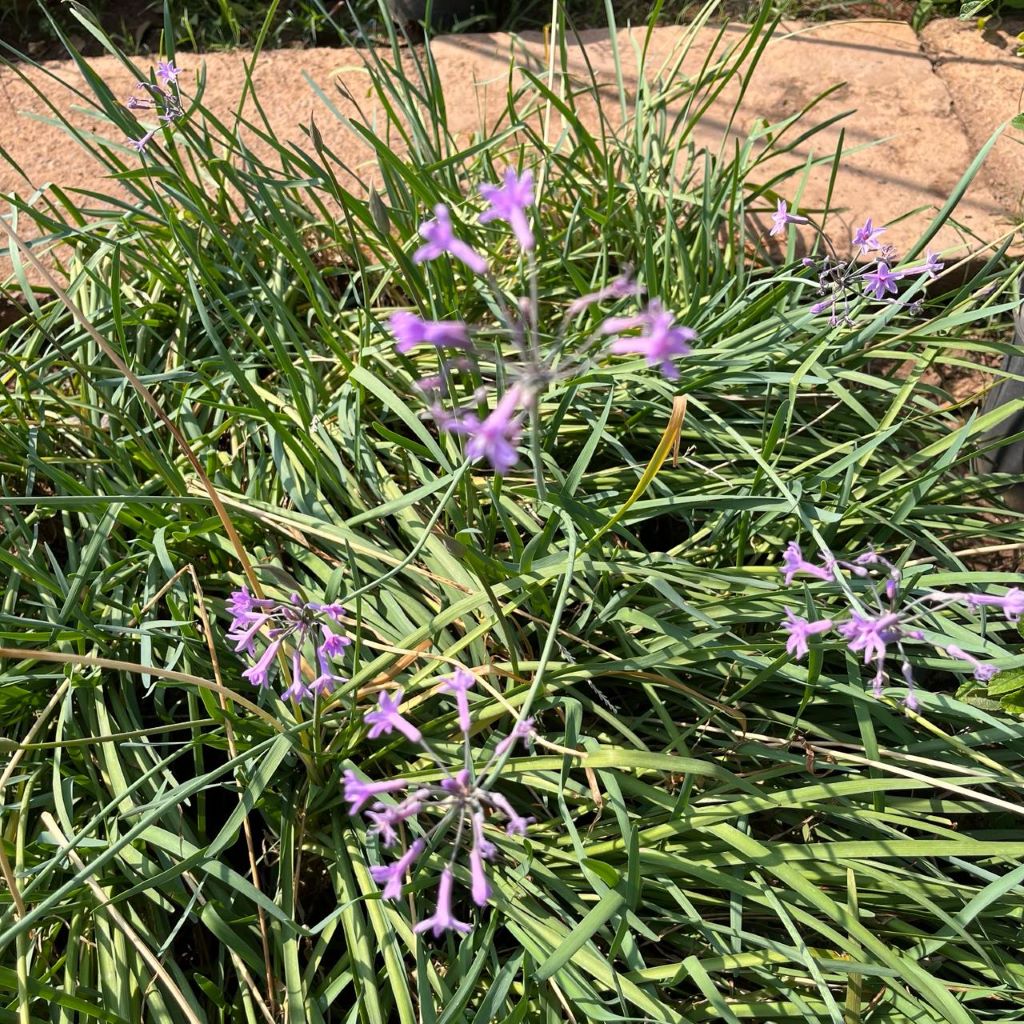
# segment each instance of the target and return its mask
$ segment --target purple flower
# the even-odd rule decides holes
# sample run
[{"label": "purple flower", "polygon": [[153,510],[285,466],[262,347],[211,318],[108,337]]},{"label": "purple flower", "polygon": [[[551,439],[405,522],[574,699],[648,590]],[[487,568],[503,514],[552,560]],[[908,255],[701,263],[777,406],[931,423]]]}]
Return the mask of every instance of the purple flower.
[{"label": "purple flower", "polygon": [[326,615],[334,622],[340,622],[345,613],[345,609],[340,603],[336,602],[328,604],[311,602],[306,606],[310,609],[318,613]]},{"label": "purple flower", "polygon": [[500,186],[484,183],[479,186],[481,193],[491,206],[479,216],[480,223],[486,223],[496,220],[503,220],[508,222],[523,249],[528,251],[534,249],[535,241],[524,211],[535,204],[533,175],[529,170],[520,177],[511,166],[504,171],[504,184]]},{"label": "purple flower", "polygon": [[452,915],[451,906],[451,894],[453,882],[453,873],[449,867],[445,867],[442,872],[438,889],[437,904],[437,910],[432,916],[423,920],[414,927],[414,932],[419,933],[430,931],[436,937],[440,937],[446,930],[453,930],[466,935],[471,929],[471,925],[458,920]]},{"label": "purple flower", "polygon": [[[284,699],[302,700],[315,695],[329,694],[342,678],[334,674],[329,659],[340,655],[351,641],[346,637],[337,634],[323,622],[324,617],[337,621],[343,611],[340,605],[326,605],[305,601],[297,594],[292,594],[287,601],[254,598],[245,587],[230,594],[225,608],[233,615],[225,637],[234,644],[235,651],[255,657],[257,640],[264,634],[270,644],[258,660],[242,674],[257,686],[266,687],[273,660],[279,650],[286,650],[292,662],[292,682],[282,695]],[[320,675],[309,684],[303,679],[303,653],[313,647],[320,666]],[[316,631],[322,631],[323,641],[319,646],[314,646]]]},{"label": "purple flower", "polygon": [[326,657],[336,657],[342,655],[345,648],[351,644],[351,638],[335,633],[326,626],[322,626],[323,642],[317,650]]},{"label": "purple flower", "polygon": [[623,298],[631,296],[640,296],[644,290],[630,278],[628,274],[623,274],[611,281],[607,286],[594,292],[588,293],[573,301],[568,308],[566,315],[570,318],[574,317],[593,304],[614,298]]},{"label": "purple flower", "polygon": [[511,733],[506,737],[499,741],[495,748],[494,752],[496,757],[500,757],[520,739],[526,740],[533,736],[534,732],[534,718],[528,718],[516,723]]},{"label": "purple flower", "polygon": [[987,605],[1000,607],[1009,622],[1016,623],[1024,613],[1024,590],[1015,587],[1007,590],[1003,596],[972,594],[962,595],[968,606],[974,608]]},{"label": "purple flower", "polygon": [[469,438],[466,448],[466,455],[472,461],[486,459],[497,473],[506,474],[518,461],[517,445],[521,435],[521,418],[515,414],[520,398],[520,389],[514,385],[503,396],[496,407],[482,422],[473,414],[467,414],[459,418],[449,418],[442,420],[442,427],[449,432],[466,434]]},{"label": "purple flower", "polygon": [[828,619],[817,620],[812,622],[797,616],[787,606],[786,610],[787,622],[782,625],[788,634],[786,649],[789,654],[797,658],[805,656],[809,650],[807,641],[810,636],[826,632],[833,627],[832,620]]},{"label": "purple flower", "polygon": [[300,676],[299,678],[293,678],[292,685],[282,692],[280,696],[282,701],[294,700],[300,702],[307,698],[314,696],[312,692],[304,683]]},{"label": "purple flower", "polygon": [[471,886],[472,899],[477,906],[485,906],[491,895],[491,888],[483,866],[483,858],[478,846],[474,844],[470,850]]},{"label": "purple flower", "polygon": [[440,347],[468,348],[470,344],[466,324],[460,321],[427,321],[410,312],[398,311],[389,318],[389,326],[396,339],[395,347],[398,352],[404,354],[414,347],[424,344]]},{"label": "purple flower", "polygon": [[255,600],[247,588],[243,586],[240,590],[234,591],[230,594],[229,598],[225,604],[226,610],[236,619],[246,616],[253,611],[255,604]]},{"label": "purple flower", "polygon": [[370,874],[376,882],[387,882],[381,896],[386,899],[398,899],[401,894],[404,877],[409,869],[425,848],[425,842],[421,839],[416,839],[400,859],[387,866],[370,866]]},{"label": "purple flower", "polygon": [[492,792],[489,796],[490,802],[502,812],[508,820],[506,827],[507,834],[523,836],[527,835],[527,826],[536,819],[529,817],[524,817],[517,814],[503,795]]},{"label": "purple flower", "polygon": [[295,649],[292,653],[292,684],[281,695],[281,699],[285,701],[292,699],[299,702],[313,695],[304,682],[302,675],[302,660],[301,651]]},{"label": "purple flower", "polygon": [[474,684],[476,680],[474,676],[463,668],[459,666],[452,675],[442,680],[441,691],[454,694],[456,701],[460,728],[464,734],[468,734],[471,727],[471,720],[467,692]]},{"label": "purple flower", "polygon": [[156,70],[157,77],[161,79],[166,84],[176,84],[177,78],[182,72],[182,69],[175,67],[170,61],[162,60],[158,62]]},{"label": "purple flower", "polygon": [[412,742],[420,742],[423,734],[400,714],[399,709],[404,691],[399,687],[391,697],[385,692],[380,692],[378,709],[365,712],[364,721],[371,726],[368,736],[373,739],[383,734],[389,734],[396,729]]},{"label": "purple flower", "polygon": [[250,654],[255,653],[255,639],[262,627],[273,619],[273,602],[263,601],[251,601],[251,610],[239,610],[234,616],[227,630],[226,638],[235,644],[234,651]]},{"label": "purple flower", "polygon": [[374,822],[370,829],[377,834],[386,848],[392,846],[397,839],[396,826],[410,818],[417,816],[424,806],[424,799],[430,796],[430,789],[421,789],[395,806],[388,806],[380,802],[375,803],[373,810],[367,811],[366,815]]},{"label": "purple flower", "polygon": [[[423,738],[420,742],[435,763],[442,767],[442,776],[438,781],[422,782],[410,793],[410,783],[402,778],[373,784],[357,777],[354,771],[344,772],[344,794],[353,815],[363,811],[370,824],[368,830],[386,848],[399,846],[405,830],[398,827],[408,819],[416,819],[411,831],[422,836],[395,863],[370,869],[375,880],[384,884],[383,897],[393,899],[400,895],[405,877],[427,845],[438,854],[446,840],[451,847],[437,893],[436,912],[417,926],[416,932],[431,932],[436,937],[449,930],[467,933],[471,926],[454,918],[451,908],[455,866],[464,854],[469,877],[469,893],[477,906],[484,907],[492,897],[492,887],[484,863],[497,857],[496,845],[485,837],[485,815],[492,811],[504,818],[507,834],[525,836],[533,818],[519,815],[504,796],[477,777],[469,734],[469,708],[462,703],[476,679],[468,670],[457,666],[450,676],[441,678],[441,690],[455,695],[464,736],[462,765],[449,771],[444,769],[444,761]],[[375,727],[371,735],[404,725],[397,711],[402,693],[399,689],[393,698],[381,693],[381,708],[364,716]],[[510,739],[526,737],[532,730],[531,719],[516,724]],[[493,754],[482,771],[492,781],[498,771]],[[378,794],[404,792],[395,804],[375,799]],[[372,798],[372,809],[363,810]]]},{"label": "purple flower", "polygon": [[471,774],[468,769],[462,768],[453,776],[443,779],[440,784],[442,790],[455,796],[460,798],[464,798],[471,795],[473,788]]},{"label": "purple flower", "polygon": [[788,206],[785,200],[779,198],[776,211],[772,217],[772,228],[769,233],[771,237],[777,237],[785,234],[787,224],[795,224],[808,223],[808,218],[788,213]]},{"label": "purple flower", "polygon": [[280,641],[274,641],[268,645],[263,654],[254,665],[242,673],[243,677],[259,688],[264,689],[269,685],[269,672],[281,643]]},{"label": "purple flower", "polygon": [[938,254],[928,250],[926,254],[926,259],[924,263],[916,267],[910,268],[901,268],[895,275],[897,279],[901,279],[912,276],[923,274],[937,275],[944,267],[944,263],[939,260]]},{"label": "purple flower", "polygon": [[985,664],[955,645],[948,645],[945,649],[947,654],[954,658],[966,661],[972,666],[974,679],[984,682],[988,682],[1000,671],[996,666]]},{"label": "purple flower", "polygon": [[617,354],[640,354],[645,356],[649,366],[656,367],[669,379],[678,379],[679,372],[673,361],[674,357],[688,355],[692,351],[689,344],[697,339],[697,332],[691,328],[674,326],[674,314],[664,309],[657,299],[653,299],[641,314],[631,317],[607,319],[601,330],[605,335],[613,335],[622,330],[641,329],[640,335],[627,337],[612,337],[609,350]]},{"label": "purple flower", "polygon": [[407,787],[408,781],[401,778],[376,782],[369,782],[362,780],[351,770],[347,770],[343,773],[344,799],[350,803],[349,814],[356,815],[364,805],[379,794],[399,791]]},{"label": "purple flower", "polygon": [[484,274],[487,270],[486,261],[467,244],[454,236],[449,210],[442,203],[434,206],[435,220],[424,222],[420,227],[420,233],[427,242],[413,253],[413,261],[417,264],[439,258],[443,253],[448,253],[465,264],[473,273]]},{"label": "purple flower", "polygon": [[885,613],[873,618],[853,612],[850,619],[840,624],[837,629],[848,641],[848,649],[855,653],[864,652],[864,665],[876,661],[877,671],[873,681],[873,689],[876,695],[881,693],[884,665],[888,644],[899,639],[901,635],[899,628],[900,616],[894,613]]},{"label": "purple flower", "polygon": [[483,823],[484,821],[483,812],[478,810],[472,816],[473,841],[476,849],[483,860],[491,860],[496,856],[497,850],[494,844],[487,840],[483,834]]},{"label": "purple flower", "polygon": [[804,559],[800,545],[792,540],[785,549],[783,564],[780,570],[784,576],[784,584],[787,586],[791,585],[794,575],[801,572],[808,574],[825,581],[834,581],[833,571],[834,561],[830,558],[826,560],[824,567],[820,567],[809,562]]},{"label": "purple flower", "polygon": [[887,229],[883,228],[876,228],[873,226],[872,219],[868,218],[864,225],[858,229],[853,238],[852,245],[859,247],[862,253],[866,253],[880,248],[879,236]]},{"label": "purple flower", "polygon": [[310,683],[309,688],[312,695],[323,697],[329,696],[334,690],[338,684],[346,681],[345,677],[339,676],[329,671],[322,671],[321,674]]},{"label": "purple flower", "polygon": [[874,273],[866,275],[864,279],[866,293],[873,294],[876,299],[884,299],[887,293],[897,294],[896,282],[901,278],[897,275],[892,273],[885,261],[879,261]]}]

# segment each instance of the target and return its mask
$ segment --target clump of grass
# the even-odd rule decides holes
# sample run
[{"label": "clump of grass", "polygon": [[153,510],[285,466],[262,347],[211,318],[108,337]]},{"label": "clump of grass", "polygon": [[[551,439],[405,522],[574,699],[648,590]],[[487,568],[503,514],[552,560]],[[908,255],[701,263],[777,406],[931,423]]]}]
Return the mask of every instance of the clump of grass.
[{"label": "clump of grass", "polygon": [[[1000,592],[1015,576],[969,568],[961,549],[1017,538],[1017,522],[991,523],[967,468],[990,418],[969,418],[920,377],[957,350],[1003,351],[983,333],[1018,303],[1018,270],[993,257],[971,281],[925,299],[922,317],[853,306],[851,329],[810,314],[814,285],[800,266],[771,266],[746,214],[772,208],[791,182],[764,176],[765,161],[809,127],[797,118],[735,148],[699,149],[691,134],[707,103],[755,62],[772,26],[764,16],[684,87],[669,74],[643,92],[621,129],[587,127],[567,78],[564,19],[556,24],[554,76],[531,76],[508,97],[507,130],[461,149],[445,129],[439,82],[428,48],[396,76],[399,44],[364,51],[372,80],[409,152],[401,157],[378,128],[379,182],[368,196],[346,192],[315,129],[304,146],[214,160],[242,123],[220,124],[200,105],[134,155],[122,142],[134,123],[77,56],[112,141],[89,143],[130,196],[82,222],[58,195],[12,201],[52,242],[64,289],[16,280],[24,315],[1,333],[0,443],[5,751],[0,862],[10,895],[0,914],[0,985],[11,1019],[217,1021],[663,1020],[1006,1021],[1022,1018],[1021,721],[984,695],[956,696],[963,673],[944,655],[911,652],[919,686],[916,712],[891,691],[874,698],[859,662],[840,642],[814,642],[805,665],[786,653],[782,551],[794,539],[851,557],[871,545],[921,589]],[[479,323],[495,312],[490,291],[445,261],[413,262],[419,226],[438,202],[454,209],[466,243],[494,255],[502,284],[515,293],[523,277],[513,248],[476,216],[475,185],[522,160],[537,175],[537,301],[556,312],[630,266],[636,279],[701,333],[679,383],[632,363],[600,361],[581,375],[554,379],[537,400],[537,449],[544,487],[527,463],[502,477],[464,462],[459,437],[430,427],[413,384],[423,367],[395,351],[386,318],[399,307]],[[438,768],[408,738],[368,742],[364,719],[380,692],[400,685],[432,750],[459,759],[457,703],[449,693],[426,701],[453,663],[474,669],[473,727],[488,732],[528,706],[541,744],[508,752],[501,792],[534,825],[501,841],[489,911],[459,908],[476,926],[463,938],[416,933],[410,912],[431,902],[444,862],[431,853],[399,905],[379,898],[379,842],[344,805],[351,777],[436,783]],[[329,703],[293,704],[251,688],[228,631],[227,596],[244,584],[276,600],[347,601],[345,671]],[[965,650],[995,649],[1011,669],[1015,633],[980,613],[942,622]],[[815,578],[799,599],[834,605],[841,591]],[[895,359],[910,371],[903,379],[877,369]]]}]

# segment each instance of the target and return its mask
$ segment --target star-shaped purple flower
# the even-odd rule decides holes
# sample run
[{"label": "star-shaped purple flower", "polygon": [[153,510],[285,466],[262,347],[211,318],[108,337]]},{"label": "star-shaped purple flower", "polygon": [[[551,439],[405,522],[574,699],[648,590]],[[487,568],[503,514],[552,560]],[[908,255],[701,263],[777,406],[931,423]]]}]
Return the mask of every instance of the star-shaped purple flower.
[{"label": "star-shaped purple flower", "polygon": [[350,803],[349,814],[356,815],[364,805],[381,793],[397,792],[407,787],[408,783],[405,779],[399,778],[377,782],[369,782],[361,779],[351,770],[347,770],[343,773],[344,799]]},{"label": "star-shaped purple flower", "polygon": [[793,214],[788,212],[788,203],[784,200],[779,198],[776,211],[772,217],[772,227],[769,233],[770,236],[777,237],[781,236],[785,233],[787,224],[797,224],[808,223],[808,218]]},{"label": "star-shaped purple flower", "polygon": [[897,613],[884,613],[876,617],[866,616],[853,612],[850,619],[840,624],[837,629],[848,640],[847,647],[853,653],[863,652],[863,663],[867,665],[875,661],[877,669],[873,682],[873,690],[876,695],[880,695],[884,676],[884,664],[887,654],[887,645],[899,639],[902,635],[899,627],[900,617]]},{"label": "star-shaped purple flower", "polygon": [[808,574],[825,581],[834,581],[834,560],[827,559],[824,566],[818,566],[804,559],[800,545],[792,540],[787,546],[784,553],[783,564],[780,570],[784,576],[784,582],[786,586],[791,585],[794,576],[798,573]]},{"label": "star-shaped purple flower", "polygon": [[447,432],[467,434],[466,456],[473,462],[483,458],[500,474],[507,473],[518,461],[518,444],[522,429],[522,418],[516,413],[520,399],[520,389],[514,386],[507,391],[493,411],[482,421],[472,414],[449,418],[441,422]]},{"label": "star-shaped purple flower", "polygon": [[175,67],[172,62],[165,60],[160,60],[157,65],[156,70],[156,75],[166,84],[176,84],[177,78],[182,72],[182,69]]},{"label": "star-shaped purple flower", "polygon": [[787,606],[786,611],[787,621],[782,625],[788,634],[786,649],[789,654],[798,659],[806,655],[809,650],[807,640],[811,636],[826,632],[834,626],[832,620],[826,619],[811,621],[795,615]]},{"label": "star-shaped purple flower", "polygon": [[874,228],[872,218],[868,218],[863,226],[856,231],[852,241],[853,245],[860,248],[862,253],[874,251],[882,247],[878,236],[886,230],[884,227]]},{"label": "star-shaped purple flower", "polygon": [[426,242],[413,253],[413,261],[417,264],[435,259],[447,253],[464,263],[473,273],[484,274],[487,270],[486,261],[470,246],[455,236],[448,208],[442,204],[437,204],[434,209],[435,219],[423,223],[420,227],[420,233]]},{"label": "star-shaped purple flower", "polygon": [[605,334],[614,335],[620,331],[640,328],[640,335],[621,337],[612,337],[609,350],[618,354],[639,354],[645,356],[649,366],[658,368],[666,378],[675,379],[679,378],[679,371],[674,362],[674,358],[689,355],[692,350],[689,343],[697,340],[697,332],[690,327],[676,326],[674,314],[664,309],[657,299],[652,299],[646,310],[636,316],[608,319],[600,330]]},{"label": "star-shaped purple flower", "polygon": [[420,742],[422,735],[420,731],[403,717],[399,711],[404,691],[400,688],[391,695],[382,691],[379,695],[377,709],[366,712],[363,720],[372,727],[367,735],[373,740],[383,734],[389,734],[396,729],[412,742]]},{"label": "star-shaped purple flower", "polygon": [[535,205],[534,184],[532,173],[526,170],[521,177],[514,168],[508,167],[503,174],[504,184],[500,186],[487,183],[479,185],[480,192],[490,205],[479,217],[480,223],[486,223],[496,220],[503,220],[508,222],[523,249],[529,251],[535,247],[535,241],[525,213],[527,208]]},{"label": "star-shaped purple flower", "polygon": [[864,279],[866,290],[869,294],[873,294],[876,299],[884,299],[887,293],[897,294],[897,288],[896,283],[901,277],[893,273],[884,261],[879,261],[874,273],[866,275]]},{"label": "star-shaped purple flower", "polygon": [[451,909],[451,896],[454,878],[453,873],[449,867],[445,867],[442,872],[438,888],[437,903],[437,908],[434,914],[415,925],[413,930],[417,933],[429,931],[436,937],[440,937],[445,931],[453,930],[462,934],[466,934],[472,930],[472,926],[468,923],[457,920],[454,916]]},{"label": "star-shaped purple flower", "polygon": [[403,856],[389,865],[383,866],[373,866],[369,869],[374,881],[387,883],[382,892],[383,898],[391,900],[400,898],[404,877],[409,869],[425,848],[425,842],[421,839],[416,839],[409,847]]}]

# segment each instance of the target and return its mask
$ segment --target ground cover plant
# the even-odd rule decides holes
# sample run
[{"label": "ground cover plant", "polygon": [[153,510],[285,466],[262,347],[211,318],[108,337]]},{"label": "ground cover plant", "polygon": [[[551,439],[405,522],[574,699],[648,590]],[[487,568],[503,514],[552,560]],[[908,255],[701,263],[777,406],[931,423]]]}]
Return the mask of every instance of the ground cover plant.
[{"label": "ground cover plant", "polygon": [[[1019,548],[1020,516],[994,514],[1002,479],[972,473],[980,438],[1016,406],[979,416],[928,382],[928,369],[1006,351],[1020,274],[998,249],[958,285],[927,246],[957,194],[910,253],[889,253],[878,223],[837,239],[826,213],[800,207],[800,163],[767,165],[815,129],[814,109],[715,151],[697,147],[692,130],[712,97],[744,80],[772,28],[766,12],[737,43],[720,43],[698,76],[658,75],[620,125],[581,119],[589,87],[566,74],[565,22],[554,24],[551,76],[524,75],[495,133],[458,145],[449,132],[430,50],[363,50],[389,122],[370,133],[379,161],[373,192],[352,193],[313,119],[305,146],[283,146],[252,122],[273,158],[237,146],[239,124],[216,120],[170,52],[148,69],[132,110],[79,60],[101,128],[87,139],[123,190],[10,196],[13,321],[0,334],[0,563],[2,567],[0,1019],[15,1021],[657,1021],[1004,1022],[1024,1019],[1020,573],[977,560],[993,548]],[[44,245],[18,242],[28,223],[52,243],[56,274],[42,289],[29,280]],[[798,259],[795,233],[806,219],[823,241]],[[769,219],[782,262],[749,216]]]}]

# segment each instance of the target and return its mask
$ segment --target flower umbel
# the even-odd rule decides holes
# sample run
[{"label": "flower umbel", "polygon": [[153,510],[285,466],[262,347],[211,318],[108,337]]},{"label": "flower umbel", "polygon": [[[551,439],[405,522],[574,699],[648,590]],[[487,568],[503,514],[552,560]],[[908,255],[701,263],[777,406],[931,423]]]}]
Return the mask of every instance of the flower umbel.
[{"label": "flower umbel", "polygon": [[[932,644],[950,656],[970,665],[977,680],[987,682],[999,672],[996,666],[982,662],[956,645],[943,640],[941,646],[916,625],[932,616],[930,606],[939,603],[944,607],[959,603],[971,608],[994,606],[1001,608],[1011,623],[1024,613],[1024,592],[1013,587],[1002,597],[981,594],[929,592],[907,601],[902,590],[903,581],[900,569],[870,548],[852,561],[841,561],[826,553],[824,560],[828,572],[805,560],[797,543],[791,542],[787,548],[783,568],[786,585],[790,585],[797,573],[807,573],[837,584],[846,597],[845,617],[834,616],[812,622],[798,616],[786,607],[786,621],[781,625],[788,635],[786,651],[797,660],[809,653],[808,638],[834,629],[845,639],[848,651],[860,656],[864,665],[873,665],[872,690],[876,696],[881,696],[887,673],[887,662],[895,652],[900,658],[901,673],[909,688],[904,702],[912,709],[917,707],[913,671],[906,647],[911,642]],[[854,596],[847,583],[837,572],[842,568],[865,584],[872,610]],[[933,632],[944,628],[940,621],[932,623]]]},{"label": "flower umbel", "polygon": [[[244,587],[230,595],[225,607],[232,616],[226,635],[237,653],[256,656],[257,640],[267,640],[264,651],[242,675],[261,689],[268,688],[270,675],[279,652],[287,653],[291,667],[291,683],[281,694],[282,699],[300,701],[316,696],[327,696],[344,678],[334,670],[333,659],[341,657],[351,640],[329,627],[328,622],[336,624],[344,611],[340,606],[303,601],[298,594],[292,594],[287,602],[256,598]],[[304,674],[303,657],[311,655],[319,665],[319,674],[307,684]]]},{"label": "flower umbel", "polygon": [[[678,358],[688,355],[698,336],[696,329],[676,323],[675,315],[655,299],[635,314],[611,317],[580,339],[580,314],[598,303],[635,297],[644,291],[631,277],[628,265],[604,284],[567,303],[560,324],[546,329],[542,319],[538,262],[534,256],[536,241],[527,212],[536,205],[533,174],[509,167],[498,183],[483,183],[479,189],[488,206],[479,216],[480,222],[507,221],[526,256],[526,295],[509,296],[485,258],[456,234],[450,209],[442,203],[434,206],[434,218],[419,227],[424,243],[413,252],[413,260],[420,264],[450,254],[480,276],[473,294],[484,293],[500,329],[483,324],[471,326],[459,320],[426,321],[408,311],[396,311],[389,320],[399,353],[410,353],[421,345],[441,350],[436,361],[414,384],[431,403],[426,413],[442,432],[464,436],[467,461],[484,463],[503,476],[519,463],[521,443],[527,431],[537,493],[544,498],[541,400],[552,383],[580,376],[594,368],[601,353],[645,355],[648,364],[670,379],[679,378]],[[456,358],[443,349],[459,349]]]},{"label": "flower umbel", "polygon": [[[420,745],[431,760],[443,769],[440,782],[418,783],[399,778],[377,782],[362,781],[352,770],[344,772],[344,793],[352,814],[363,813],[371,823],[369,829],[384,848],[405,847],[391,864],[371,867],[372,878],[384,885],[383,898],[398,899],[407,876],[426,852],[439,853],[446,840],[451,843],[438,885],[435,912],[415,926],[414,931],[439,937],[447,932],[467,933],[472,925],[458,919],[451,908],[457,862],[464,853],[470,876],[470,898],[480,908],[487,904],[493,891],[484,864],[497,856],[497,846],[485,836],[488,815],[504,817],[508,836],[524,836],[533,819],[519,815],[503,794],[491,790],[487,772],[500,761],[509,744],[533,737],[532,720],[516,721],[510,735],[498,743],[483,769],[476,773],[470,743],[471,718],[467,694],[476,681],[472,673],[460,667],[441,679],[440,691],[455,696],[458,726],[463,738],[463,766],[450,770],[414,725],[397,714],[402,690],[386,702],[381,693],[381,709],[368,711],[363,718],[372,726],[371,737],[397,728]],[[401,840],[410,829],[417,837],[408,845]]]},{"label": "flower umbel", "polygon": [[[934,276],[944,268],[936,254],[929,252],[923,265],[897,268],[898,256],[894,246],[882,244],[880,237],[887,229],[875,226],[870,217],[853,236],[849,255],[840,257],[825,234],[816,229],[827,254],[822,257],[801,259],[803,266],[816,271],[819,300],[809,307],[809,312],[815,316],[828,313],[831,326],[854,325],[850,310],[852,304],[862,302],[865,295],[881,303],[904,305],[904,300],[899,297],[897,282],[922,274]],[[793,222],[785,207],[782,200],[773,219],[772,235],[783,231],[787,223]],[[865,265],[860,259],[871,252],[879,254],[873,263]],[[916,302],[907,307],[913,314],[919,309],[920,304]]]},{"label": "flower umbel", "polygon": [[130,139],[128,144],[139,153],[143,152],[160,127],[169,125],[185,117],[185,111],[182,105],[177,79],[183,71],[166,60],[159,60],[156,69],[156,74],[166,88],[162,88],[145,81],[138,81],[135,91],[144,95],[132,95],[124,105],[131,111],[156,111],[160,124],[145,132],[139,139]]}]

